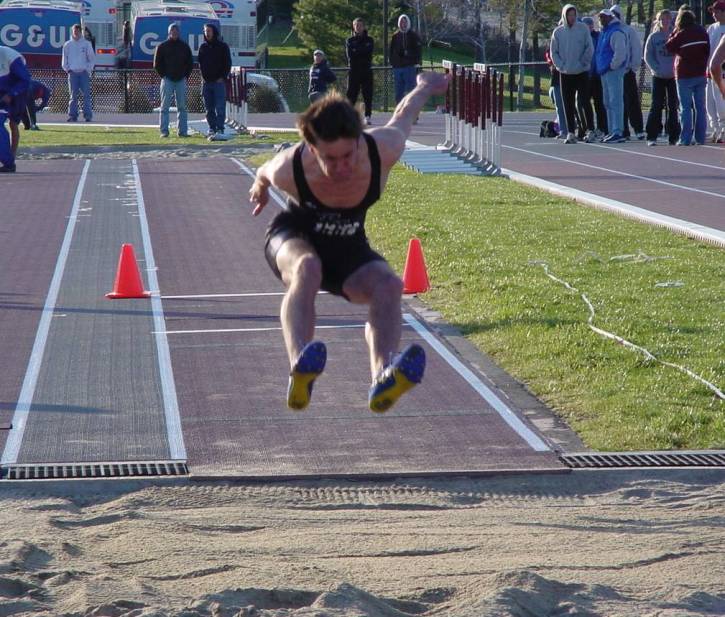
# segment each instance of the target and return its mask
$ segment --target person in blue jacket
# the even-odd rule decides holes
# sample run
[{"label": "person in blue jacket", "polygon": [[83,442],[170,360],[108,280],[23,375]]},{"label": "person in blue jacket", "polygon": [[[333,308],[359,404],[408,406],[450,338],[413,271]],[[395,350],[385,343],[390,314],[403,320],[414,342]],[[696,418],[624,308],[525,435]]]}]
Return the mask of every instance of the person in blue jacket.
[{"label": "person in blue jacket", "polygon": [[26,130],[39,130],[37,123],[37,112],[43,109],[47,106],[51,94],[51,90],[44,84],[38,81],[31,80],[29,88],[26,97],[26,107],[23,113],[22,122]]},{"label": "person in blue jacket", "polygon": [[624,75],[627,69],[628,47],[626,34],[621,29],[619,20],[611,9],[602,9],[599,14],[600,23],[602,27],[595,52],[596,69],[601,78],[605,106],[607,113],[607,121],[609,133],[602,141],[606,143],[622,143],[626,140],[624,136],[624,100],[623,89]]},{"label": "person in blue jacket", "polygon": [[[5,46],[0,46],[0,161],[2,165],[0,172],[15,172],[15,155],[19,142],[18,123],[21,121],[26,100],[26,95],[31,79],[23,57],[17,51]],[[4,126],[6,119],[9,123],[12,137],[10,141]]]},{"label": "person in blue jacket", "polygon": [[336,81],[336,76],[330,68],[324,53],[322,50],[317,49],[313,53],[313,63],[309,71],[309,81],[308,96],[311,104],[321,98],[326,94],[328,85]]}]

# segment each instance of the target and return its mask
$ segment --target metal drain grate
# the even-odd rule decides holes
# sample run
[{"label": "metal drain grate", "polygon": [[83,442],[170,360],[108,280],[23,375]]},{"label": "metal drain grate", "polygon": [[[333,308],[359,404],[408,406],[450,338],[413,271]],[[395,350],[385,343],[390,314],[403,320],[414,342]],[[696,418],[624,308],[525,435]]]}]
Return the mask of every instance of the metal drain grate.
[{"label": "metal drain grate", "polygon": [[664,467],[725,467],[725,451],[692,451],[670,452],[655,451],[651,452],[586,453],[560,454],[560,460],[571,468],[619,468]]},{"label": "metal drain grate", "polygon": [[188,469],[185,462],[173,461],[162,461],[158,462],[89,463],[79,464],[16,464],[3,467],[1,473],[2,479],[15,480],[43,480],[48,479],[146,477],[175,476],[188,475]]}]

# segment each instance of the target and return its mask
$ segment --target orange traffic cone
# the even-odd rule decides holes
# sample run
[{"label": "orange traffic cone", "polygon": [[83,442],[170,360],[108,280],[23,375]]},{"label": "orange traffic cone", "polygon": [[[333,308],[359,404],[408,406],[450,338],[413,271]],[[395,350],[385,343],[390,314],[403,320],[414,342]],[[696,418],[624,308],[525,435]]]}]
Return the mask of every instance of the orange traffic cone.
[{"label": "orange traffic cone", "polygon": [[144,290],[134,251],[133,244],[122,244],[116,276],[112,292],[105,295],[110,299],[147,298],[151,296],[150,292]]},{"label": "orange traffic cone", "polygon": [[427,273],[420,240],[416,238],[412,238],[409,243],[408,252],[404,269],[403,278],[404,288],[403,293],[407,294],[420,293],[424,292],[430,289],[430,285]]}]

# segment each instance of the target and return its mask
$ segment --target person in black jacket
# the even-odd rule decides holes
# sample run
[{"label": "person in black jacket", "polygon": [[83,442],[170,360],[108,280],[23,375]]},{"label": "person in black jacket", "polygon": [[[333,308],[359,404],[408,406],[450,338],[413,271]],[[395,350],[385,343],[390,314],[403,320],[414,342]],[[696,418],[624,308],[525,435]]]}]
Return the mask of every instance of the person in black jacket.
[{"label": "person in black jacket", "polygon": [[311,104],[321,98],[327,93],[327,85],[336,81],[336,77],[328,65],[324,52],[318,49],[313,52],[313,62],[309,72],[309,83],[308,96]]},{"label": "person in black jacket", "polygon": [[175,98],[177,109],[177,130],[180,137],[188,137],[187,118],[187,80],[192,72],[193,64],[192,53],[189,45],[180,38],[179,27],[177,23],[171,23],[168,28],[168,39],[155,47],[153,67],[161,78],[160,91],[161,102],[159,124],[161,137],[169,137],[169,110],[173,96]]},{"label": "person in black jacket", "polygon": [[390,61],[393,70],[396,105],[409,92],[416,86],[416,66],[421,64],[422,52],[422,45],[419,35],[411,29],[411,21],[407,15],[401,14],[398,20],[398,30],[391,38],[389,53]]},{"label": "person in black jacket", "polygon": [[373,40],[368,34],[362,18],[356,18],[352,23],[353,36],[349,37],[346,42],[346,54],[349,67],[347,97],[354,106],[361,88],[365,109],[365,125],[371,125],[373,83],[372,58],[374,45]]},{"label": "person in black jacket", "polygon": [[229,46],[221,39],[216,25],[208,22],[204,27],[204,41],[199,49],[198,59],[203,81],[202,91],[209,131],[208,137],[211,142],[221,137],[224,133],[226,110],[226,80],[231,70],[231,56]]}]

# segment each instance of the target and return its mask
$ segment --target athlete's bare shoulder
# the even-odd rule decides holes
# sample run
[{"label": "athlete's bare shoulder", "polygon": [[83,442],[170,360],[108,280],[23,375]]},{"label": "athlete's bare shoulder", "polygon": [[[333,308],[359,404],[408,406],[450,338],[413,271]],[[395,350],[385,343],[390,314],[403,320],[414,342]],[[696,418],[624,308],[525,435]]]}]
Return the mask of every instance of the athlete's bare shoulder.
[{"label": "athlete's bare shoulder", "polygon": [[281,151],[266,163],[263,165],[264,173],[272,185],[276,188],[289,193],[295,189],[293,159],[298,145],[294,145]]},{"label": "athlete's bare shoulder", "polygon": [[405,133],[396,126],[386,125],[365,131],[374,138],[380,155],[382,167],[391,168],[399,159],[405,149],[406,137]]}]

